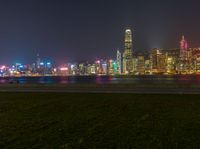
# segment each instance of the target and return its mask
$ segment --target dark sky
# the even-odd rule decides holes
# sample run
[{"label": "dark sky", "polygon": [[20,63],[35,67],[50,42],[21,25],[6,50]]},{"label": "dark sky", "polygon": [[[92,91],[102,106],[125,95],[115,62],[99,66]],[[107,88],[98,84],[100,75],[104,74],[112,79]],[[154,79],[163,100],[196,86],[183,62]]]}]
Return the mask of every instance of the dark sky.
[{"label": "dark sky", "polygon": [[200,1],[188,0],[186,2],[183,0],[161,0],[157,1],[147,0],[143,1],[139,0],[75,0],[0,0],[0,63],[4,63],[9,64],[17,62],[30,63],[34,61],[36,53],[40,53],[41,57],[46,57],[54,59],[59,63],[66,61],[83,60],[92,60],[96,58],[110,58],[115,56],[115,51],[118,47],[123,51],[123,45],[124,31],[126,27],[131,27],[134,31],[134,50],[149,50],[154,47],[163,48],[173,48],[178,47],[178,43],[182,34],[186,36],[191,47],[195,47],[200,46]]}]

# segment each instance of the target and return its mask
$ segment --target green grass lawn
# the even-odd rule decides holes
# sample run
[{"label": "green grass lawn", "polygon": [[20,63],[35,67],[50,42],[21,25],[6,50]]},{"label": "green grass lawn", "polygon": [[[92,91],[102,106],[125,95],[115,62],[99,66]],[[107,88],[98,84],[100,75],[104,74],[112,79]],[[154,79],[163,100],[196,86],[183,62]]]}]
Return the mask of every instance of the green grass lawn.
[{"label": "green grass lawn", "polygon": [[81,94],[59,93],[0,93],[0,148],[43,148],[52,149],[56,148],[75,149],[132,149],[137,148],[142,149],[171,148],[169,149],[178,148],[182,149],[200,148],[200,95],[150,95],[128,94]]}]

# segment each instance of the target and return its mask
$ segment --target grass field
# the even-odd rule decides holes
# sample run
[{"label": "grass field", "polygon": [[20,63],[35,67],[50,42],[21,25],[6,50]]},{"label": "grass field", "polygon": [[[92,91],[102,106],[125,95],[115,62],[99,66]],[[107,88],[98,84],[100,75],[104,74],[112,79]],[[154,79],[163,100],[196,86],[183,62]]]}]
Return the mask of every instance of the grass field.
[{"label": "grass field", "polygon": [[56,148],[75,149],[131,149],[136,148],[140,149],[175,148],[200,148],[200,95],[150,95],[128,94],[80,94],[58,93],[0,93],[0,148],[43,148],[52,149]]}]

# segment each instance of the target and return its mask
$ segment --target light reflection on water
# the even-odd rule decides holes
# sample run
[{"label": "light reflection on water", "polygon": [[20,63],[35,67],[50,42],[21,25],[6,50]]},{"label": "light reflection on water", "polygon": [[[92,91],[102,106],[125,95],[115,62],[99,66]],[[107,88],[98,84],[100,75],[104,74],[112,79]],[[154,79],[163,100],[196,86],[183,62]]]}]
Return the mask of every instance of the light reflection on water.
[{"label": "light reflection on water", "polygon": [[116,76],[118,77],[112,76],[70,76],[66,77],[64,76],[54,77],[50,76],[40,77],[0,77],[0,84],[18,83],[21,84],[136,84],[134,83],[141,84],[177,84],[182,85],[180,84],[193,85],[200,85],[200,75],[173,75],[169,76],[159,75],[150,75],[148,76],[129,76],[131,77],[123,76]]}]

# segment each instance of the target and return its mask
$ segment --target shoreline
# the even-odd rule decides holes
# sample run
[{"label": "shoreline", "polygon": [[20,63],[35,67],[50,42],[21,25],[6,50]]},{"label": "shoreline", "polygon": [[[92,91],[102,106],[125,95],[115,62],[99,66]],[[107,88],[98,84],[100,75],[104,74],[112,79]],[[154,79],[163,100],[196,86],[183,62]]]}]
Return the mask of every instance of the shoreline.
[{"label": "shoreline", "polygon": [[186,85],[178,86],[174,84],[175,85],[156,85],[150,84],[143,86],[145,85],[135,84],[49,84],[51,85],[45,84],[7,84],[5,85],[0,85],[0,92],[33,92],[35,93],[39,92],[48,93],[52,92],[53,93],[123,93],[144,94],[200,94],[200,87],[198,86],[190,86]]}]

